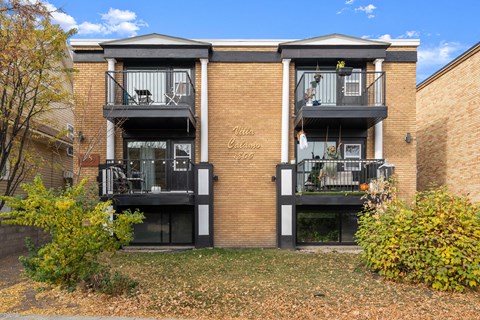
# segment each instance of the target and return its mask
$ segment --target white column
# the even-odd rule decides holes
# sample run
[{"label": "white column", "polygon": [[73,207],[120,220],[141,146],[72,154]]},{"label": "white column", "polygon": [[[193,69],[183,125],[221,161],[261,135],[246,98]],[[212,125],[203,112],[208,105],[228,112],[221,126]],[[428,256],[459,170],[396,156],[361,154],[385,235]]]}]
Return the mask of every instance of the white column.
[{"label": "white column", "polygon": [[[374,141],[375,159],[383,159],[383,122],[381,121],[375,125],[374,130]],[[383,100],[383,85],[382,87],[383,79],[375,83],[375,105],[382,105],[386,102]],[[376,59],[374,62],[376,75],[375,78],[377,79],[382,75],[378,72],[382,72],[382,64],[385,59]]]},{"label": "white column", "polygon": [[289,77],[289,71],[290,63],[291,59],[282,59],[283,67],[283,75],[282,98],[282,122],[281,145],[281,163],[288,163],[288,154],[289,132]]},{"label": "white column", "polygon": [[[115,151],[114,147],[115,143],[115,126],[112,120],[107,119],[106,142],[106,160],[113,160],[115,156]],[[113,105],[115,96],[114,89],[114,83],[108,77],[107,94],[107,105]],[[108,71],[115,71],[115,67],[116,59],[107,59],[108,65]]]},{"label": "white column", "polygon": [[208,162],[208,63],[208,59],[200,59],[201,65],[201,105],[200,134],[200,143],[201,147],[200,152],[200,162]]}]

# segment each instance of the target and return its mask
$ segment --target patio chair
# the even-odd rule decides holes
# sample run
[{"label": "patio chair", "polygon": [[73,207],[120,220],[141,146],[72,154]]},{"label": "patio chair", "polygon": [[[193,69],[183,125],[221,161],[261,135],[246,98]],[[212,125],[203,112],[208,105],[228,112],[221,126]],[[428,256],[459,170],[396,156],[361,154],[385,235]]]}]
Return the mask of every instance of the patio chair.
[{"label": "patio chair", "polygon": [[121,194],[129,192],[132,188],[131,187],[131,182],[129,181],[128,180],[126,175],[122,167],[116,165],[111,167],[110,168],[112,174],[113,184],[113,192],[115,193],[119,193]]},{"label": "patio chair", "polygon": [[184,82],[180,82],[175,85],[177,86],[172,87],[172,91],[169,93],[164,93],[164,95],[168,100],[166,104],[167,105],[173,104],[178,105],[179,102],[182,96],[182,94],[180,94],[180,89],[183,84],[184,86]]}]

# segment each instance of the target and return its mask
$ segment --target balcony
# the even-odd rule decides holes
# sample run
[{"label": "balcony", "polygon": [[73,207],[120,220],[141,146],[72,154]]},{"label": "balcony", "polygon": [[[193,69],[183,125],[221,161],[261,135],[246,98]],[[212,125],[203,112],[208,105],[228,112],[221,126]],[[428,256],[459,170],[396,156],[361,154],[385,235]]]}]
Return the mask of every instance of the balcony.
[{"label": "balcony", "polygon": [[[360,196],[363,192],[369,188],[369,184],[372,180],[382,176],[388,176],[390,173],[387,168],[384,160],[370,159],[327,160],[321,159],[301,160],[297,165],[297,185],[296,190],[301,199],[297,204],[357,204],[361,205]],[[315,199],[309,196],[322,196]],[[354,197],[346,197],[350,195]],[[302,198],[301,196],[307,196]]]},{"label": "balcony", "polygon": [[329,72],[305,72],[298,81],[295,90],[295,128],[316,129],[328,126],[341,126],[366,130],[387,117],[387,111],[385,89],[385,72],[377,72],[353,71],[351,75],[343,76],[334,71]]},{"label": "balcony", "polygon": [[106,71],[105,78],[106,99],[103,111],[104,118],[117,119],[127,120],[126,124],[134,127],[159,126],[159,120],[165,129],[182,128],[187,127],[187,132],[191,127],[195,128],[196,124],[194,115],[195,111],[195,88],[188,71],[173,71],[147,70],[137,71],[125,70],[123,71]]},{"label": "balcony", "polygon": [[187,158],[177,158],[175,159],[152,159],[130,160],[113,160],[99,166],[99,174],[98,179],[100,196],[106,199],[114,198],[116,205],[148,205],[171,204],[193,204],[194,186],[193,163]]}]

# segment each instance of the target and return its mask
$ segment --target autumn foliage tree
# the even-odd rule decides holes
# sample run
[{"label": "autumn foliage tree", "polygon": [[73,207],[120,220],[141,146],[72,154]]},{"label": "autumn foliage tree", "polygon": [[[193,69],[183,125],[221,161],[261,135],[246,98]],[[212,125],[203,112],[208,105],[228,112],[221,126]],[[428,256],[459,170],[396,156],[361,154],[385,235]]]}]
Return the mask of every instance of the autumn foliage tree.
[{"label": "autumn foliage tree", "polygon": [[[21,182],[35,171],[38,165],[37,158],[29,149],[33,136],[44,126],[50,112],[57,108],[69,108],[72,100],[70,94],[62,84],[66,77],[71,76],[73,70],[64,67],[62,61],[68,53],[66,49],[67,41],[74,31],[65,32],[57,25],[51,23],[50,13],[41,2],[30,2],[19,0],[0,0],[0,177],[5,180],[3,194],[7,196],[13,195]],[[4,205],[4,201],[0,201],[0,208]]]},{"label": "autumn foliage tree", "polygon": [[[9,224],[38,227],[42,229],[50,235],[52,241],[37,249],[29,243],[30,256],[21,258],[27,276],[37,281],[60,285],[69,288],[73,288],[82,280],[101,291],[118,290],[119,284],[125,292],[132,282],[118,274],[111,276],[108,267],[100,264],[97,257],[104,252],[114,252],[123,245],[127,245],[132,239],[133,224],[141,223],[144,217],[140,212],[125,211],[117,215],[111,207],[111,202],[101,202],[93,201],[90,193],[84,188],[86,179],[76,185],[59,191],[48,189],[44,186],[41,178],[37,176],[31,184],[21,184],[28,197],[1,197],[12,210],[5,213],[0,213],[0,218],[7,219],[2,223]],[[122,287],[127,282],[127,288]]]}]

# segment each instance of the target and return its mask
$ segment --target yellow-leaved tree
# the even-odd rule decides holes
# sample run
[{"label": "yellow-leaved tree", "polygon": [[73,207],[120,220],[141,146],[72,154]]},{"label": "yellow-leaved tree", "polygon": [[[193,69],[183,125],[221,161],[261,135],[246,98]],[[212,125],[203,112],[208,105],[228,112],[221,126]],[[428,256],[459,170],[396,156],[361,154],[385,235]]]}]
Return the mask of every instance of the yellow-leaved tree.
[{"label": "yellow-leaved tree", "polygon": [[[55,109],[62,108],[72,108],[72,95],[65,87],[64,83],[66,78],[72,76],[73,69],[65,67],[64,60],[68,53],[67,46],[67,40],[75,31],[65,32],[57,25],[51,23],[50,11],[39,1],[7,0],[0,0],[0,180],[4,180],[2,187],[2,194],[9,196],[15,194],[16,189],[25,178],[31,176],[41,164],[42,159],[31,151],[32,142],[36,135],[44,130],[52,121],[48,115]],[[1,200],[0,209],[5,204]]]},{"label": "yellow-leaved tree", "polygon": [[[21,258],[27,274],[34,280],[56,284],[69,288],[74,288],[79,281],[84,281],[93,287],[97,286],[99,281],[104,283],[109,281],[110,277],[106,266],[101,266],[98,260],[98,256],[105,251],[112,252],[129,243],[132,239],[133,224],[141,223],[144,217],[142,213],[125,211],[117,215],[111,207],[111,202],[102,202],[92,201],[91,196],[84,188],[86,179],[72,187],[57,191],[45,188],[41,179],[38,175],[31,184],[21,184],[28,197],[0,197],[12,210],[6,213],[1,213],[0,218],[6,219],[1,223],[40,227],[51,236],[51,241],[38,249],[30,247],[30,256]],[[101,291],[112,289],[110,283],[108,288],[97,288]],[[98,279],[99,274],[104,278],[106,274],[108,278]],[[119,279],[125,283],[124,279]]]}]

